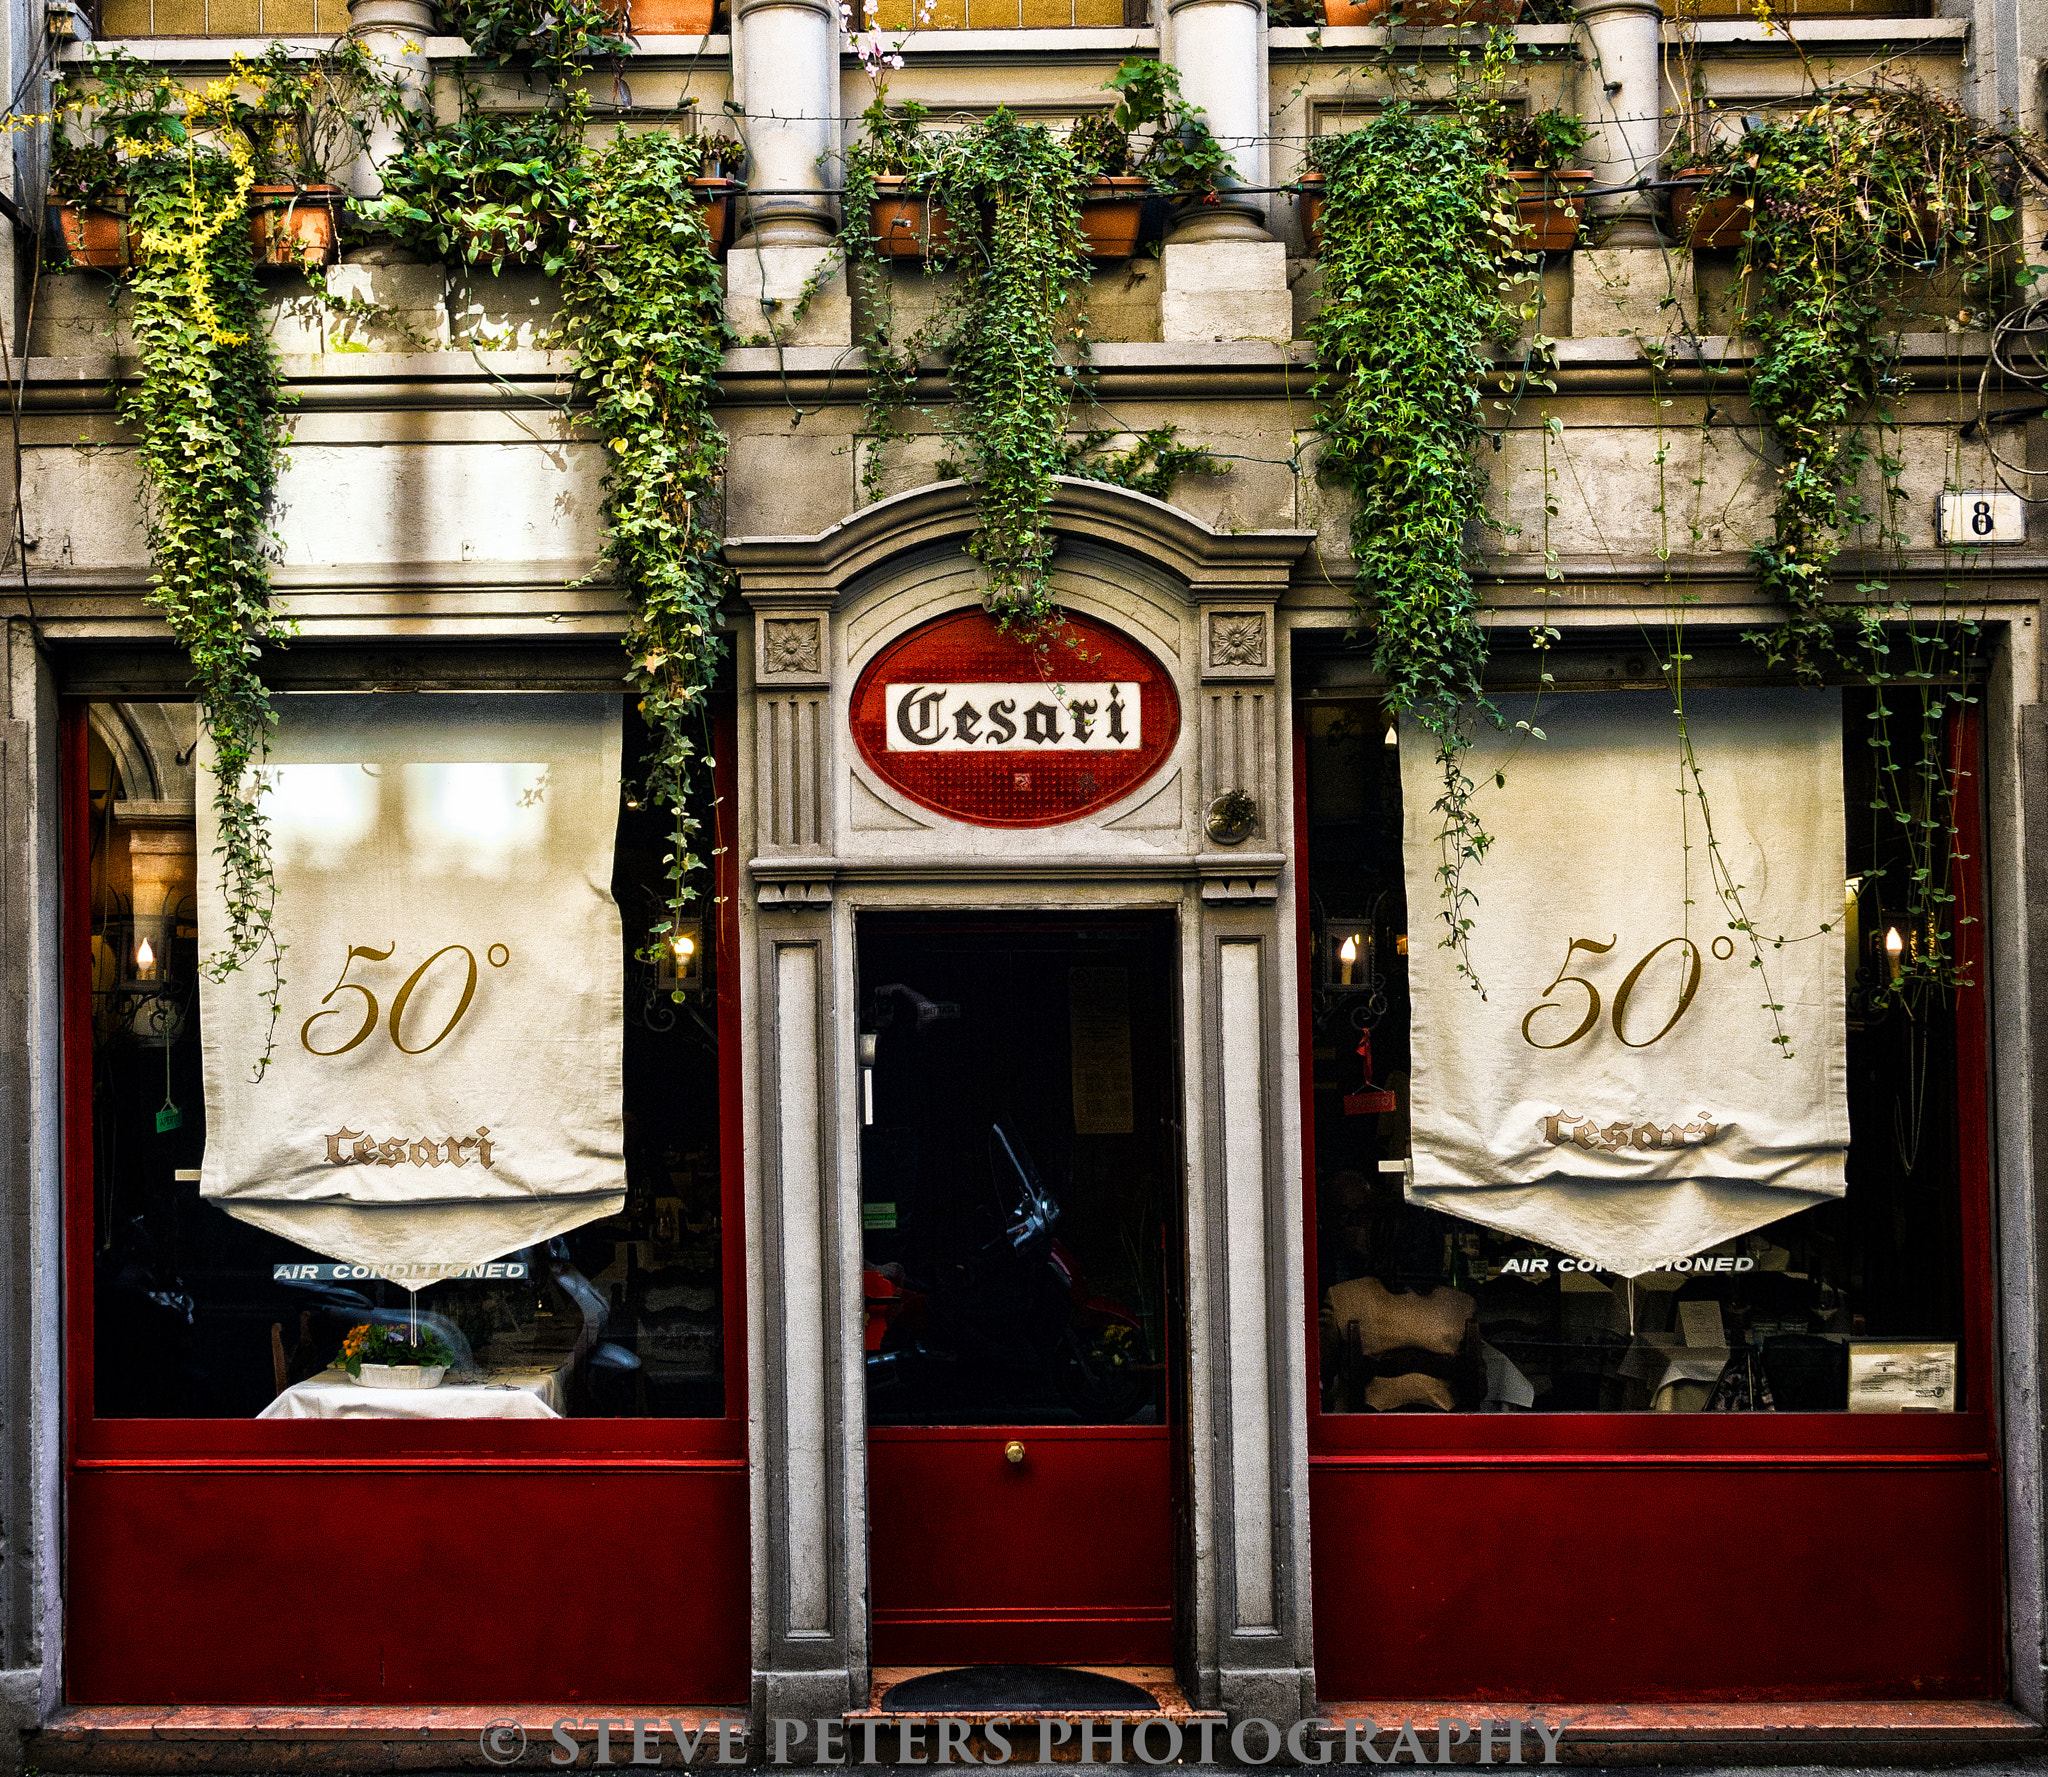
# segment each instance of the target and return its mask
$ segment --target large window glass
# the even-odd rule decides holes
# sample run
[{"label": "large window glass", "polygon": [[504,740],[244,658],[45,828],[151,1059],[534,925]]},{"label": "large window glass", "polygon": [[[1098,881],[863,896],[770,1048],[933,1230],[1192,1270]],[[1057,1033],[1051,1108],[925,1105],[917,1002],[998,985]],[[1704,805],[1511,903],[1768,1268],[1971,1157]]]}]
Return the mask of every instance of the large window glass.
[{"label": "large window glass", "polygon": [[[1415,1149],[1429,1137],[1412,1119],[1417,1044],[1410,975],[1419,950],[1444,929],[1439,905],[1415,906],[1413,865],[1404,871],[1401,735],[1374,701],[1320,701],[1304,705],[1311,954],[1307,982],[1312,1053],[1315,1260],[1322,1412],[1953,1412],[1969,1393],[1961,1368],[1964,1280],[1954,995],[1929,994],[1908,1010],[1881,991],[1899,956],[1922,938],[1896,908],[1913,861],[1900,852],[1897,821],[1876,818],[1867,697],[1844,694],[1841,797],[1848,813],[1842,915],[1808,942],[1827,946],[1841,971],[1849,1142],[1842,1195],[1707,1243],[1636,1276],[1455,1212],[1416,1201],[1410,1179]],[[1622,1034],[1635,1052],[1674,1003],[1685,1008],[1691,952],[1676,946],[1652,1016],[1628,1010]],[[1530,1027],[1532,1045],[1556,1046],[1589,997],[1568,980]],[[1560,822],[1628,824],[1588,775],[1585,800],[1556,810]],[[1609,994],[1629,975],[1586,949],[1568,958],[1569,971]],[[1580,885],[1561,877],[1548,886],[1563,931],[1572,931]],[[1507,917],[1482,886],[1473,918]],[[1693,1140],[1675,1126],[1644,1140]],[[1661,980],[1653,963],[1636,997]]]},{"label": "large window glass", "polygon": [[[669,824],[609,778],[594,815],[621,937],[605,965],[622,984],[623,1044],[551,1053],[549,1068],[595,1076],[588,1096],[617,1140],[586,1142],[605,1214],[563,1213],[515,1244],[482,1236],[489,1260],[434,1267],[431,1256],[462,1233],[465,1195],[490,1180],[491,1132],[392,1130],[390,1106],[368,1096],[335,1134],[340,1181],[361,1196],[413,1192],[378,1251],[428,1257],[418,1289],[396,1280],[407,1268],[320,1232],[295,1241],[292,1203],[232,1214],[201,1187],[208,1142],[203,1073],[201,856],[192,796],[208,794],[192,704],[93,705],[88,743],[95,1413],[102,1418],[721,1417],[727,1405],[725,1193],[719,1127],[718,950],[707,878],[679,944],[649,946],[663,907]],[[381,995],[357,1055],[383,1043],[397,1066],[424,1061],[445,1021],[444,1056],[477,1026],[471,1005],[512,978],[504,943],[422,964],[384,931],[357,933],[345,987],[322,1001],[337,960],[304,940],[287,952],[280,1043],[338,1052],[372,990]],[[388,786],[431,776],[409,844],[476,844],[502,766],[443,758],[380,769]],[[547,859],[511,845],[498,878],[516,894],[537,892]],[[627,762],[642,755],[645,738],[628,706],[621,744]],[[718,825],[708,785],[696,810],[707,850]],[[220,1040],[211,1064],[242,1069],[251,1058]],[[563,1015],[560,1004],[529,1033],[538,1046]],[[408,1240],[414,1219],[450,1231]],[[513,798],[546,796],[539,778]]]}]

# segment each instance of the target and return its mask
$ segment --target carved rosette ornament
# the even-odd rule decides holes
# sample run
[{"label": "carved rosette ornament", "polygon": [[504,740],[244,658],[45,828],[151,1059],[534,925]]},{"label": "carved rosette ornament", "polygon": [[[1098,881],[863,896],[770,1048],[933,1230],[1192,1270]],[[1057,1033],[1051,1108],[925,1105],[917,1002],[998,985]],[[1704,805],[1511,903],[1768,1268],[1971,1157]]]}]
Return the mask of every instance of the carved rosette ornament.
[{"label": "carved rosette ornament", "polygon": [[817,617],[764,619],[760,674],[764,678],[818,677],[822,672],[822,622]]},{"label": "carved rosette ornament", "polygon": [[1209,681],[1270,679],[1274,672],[1270,609],[1212,609],[1205,612],[1203,620],[1203,677]]}]

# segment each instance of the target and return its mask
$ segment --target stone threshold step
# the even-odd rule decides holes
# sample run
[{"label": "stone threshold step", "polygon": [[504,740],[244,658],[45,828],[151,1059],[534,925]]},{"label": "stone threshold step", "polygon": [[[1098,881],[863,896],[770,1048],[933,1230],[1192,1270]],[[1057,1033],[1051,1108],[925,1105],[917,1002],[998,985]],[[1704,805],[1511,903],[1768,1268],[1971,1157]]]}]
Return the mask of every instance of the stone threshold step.
[{"label": "stone threshold step", "polygon": [[1573,1738],[1635,1738],[1708,1735],[1719,1741],[1803,1741],[1952,1738],[2048,1742],[2042,1725],[2006,1703],[1988,1701],[1794,1702],[1681,1705],[1518,1703],[1424,1700],[1323,1701],[1317,1708],[1323,1720],[1373,1720],[1384,1730],[1411,1719],[1418,1727],[1447,1719],[1474,1723],[1540,1716],[1550,1725],[1567,1718]]},{"label": "stone threshold step", "polygon": [[668,1767],[716,1768],[722,1750],[728,1769],[756,1761],[745,1707],[561,1704],[387,1706],[73,1706],[60,1709],[23,1741],[25,1766],[47,1773],[221,1772],[338,1773],[569,1769],[556,1727],[576,1744],[575,1768],[596,1765],[602,1721],[610,1764],[625,1768],[633,1761],[637,1723],[646,1757]]},{"label": "stone threshold step", "polygon": [[883,1700],[894,1686],[908,1679],[957,1668],[927,1665],[872,1668],[868,1707],[847,1712],[844,1719],[849,1726],[873,1722],[884,1726],[942,1720],[981,1724],[1003,1720],[1023,1728],[1043,1721],[1068,1724],[1165,1719],[1181,1724],[1224,1723],[1223,1711],[1199,1709],[1191,1704],[1170,1667],[1135,1665],[1076,1666],[1072,1669],[1121,1679],[1151,1694],[1152,1706],[1127,1710],[1014,1709],[906,1710],[886,1708]]}]

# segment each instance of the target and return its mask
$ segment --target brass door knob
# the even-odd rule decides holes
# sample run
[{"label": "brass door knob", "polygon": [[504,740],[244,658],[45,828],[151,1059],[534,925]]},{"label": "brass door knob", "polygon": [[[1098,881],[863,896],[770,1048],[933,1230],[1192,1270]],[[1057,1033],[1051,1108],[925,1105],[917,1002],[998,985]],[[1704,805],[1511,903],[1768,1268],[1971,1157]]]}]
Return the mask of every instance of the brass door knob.
[{"label": "brass door knob", "polygon": [[1010,1464],[1015,1465],[1021,1464],[1024,1460],[1026,1455],[1026,1448],[1022,1442],[1013,1440],[1007,1443],[1004,1449],[1005,1458]]}]

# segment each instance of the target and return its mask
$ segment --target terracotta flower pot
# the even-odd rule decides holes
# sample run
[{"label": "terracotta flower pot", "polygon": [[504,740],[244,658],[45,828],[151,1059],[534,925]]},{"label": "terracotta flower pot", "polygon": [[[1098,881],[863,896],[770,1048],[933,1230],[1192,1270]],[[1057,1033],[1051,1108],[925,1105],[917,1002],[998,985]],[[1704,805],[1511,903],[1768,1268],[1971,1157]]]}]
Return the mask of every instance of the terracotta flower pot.
[{"label": "terracotta flower pot", "polygon": [[[1702,188],[1680,186],[1672,190],[1670,213],[1673,239],[1695,250],[1737,248],[1753,222],[1754,198],[1727,192],[1702,200]],[[1701,167],[1683,169],[1678,177],[1708,177],[1717,169]]]},{"label": "terracotta flower pot", "polygon": [[627,29],[636,36],[704,36],[711,33],[715,15],[716,0],[630,0]]},{"label": "terracotta flower pot", "polygon": [[1094,257],[1098,259],[1128,259],[1137,249],[1150,182],[1141,176],[1103,176],[1090,182],[1083,195],[1080,219]]},{"label": "terracotta flower pot", "polygon": [[884,257],[923,258],[946,251],[952,245],[952,230],[943,206],[931,206],[925,198],[905,193],[906,180],[899,176],[881,176],[876,179],[878,195],[871,208],[871,230],[878,243],[877,251]]},{"label": "terracotta flower pot", "polygon": [[261,265],[307,269],[335,263],[340,256],[335,214],[341,188],[332,186],[257,185],[250,189],[249,232],[254,259]]},{"label": "terracotta flower pot", "polygon": [[691,182],[694,191],[706,210],[705,221],[713,258],[723,259],[730,243],[736,196],[740,188],[738,181],[717,176],[695,178]]},{"label": "terracotta flower pot", "polygon": [[1327,193],[1327,180],[1321,172],[1309,172],[1301,175],[1295,184],[1300,218],[1306,240],[1312,254],[1320,258],[1322,237],[1321,220]]},{"label": "terracotta flower pot", "polygon": [[1584,194],[1572,188],[1589,183],[1592,173],[1578,170],[1550,171],[1515,169],[1513,175],[1522,189],[1517,207],[1520,226],[1513,240],[1514,251],[1522,253],[1569,251],[1576,243],[1587,200]]},{"label": "terracotta flower pot", "polygon": [[1472,27],[1514,24],[1521,12],[1523,0],[1324,0],[1325,21],[1329,26],[1378,25],[1390,22],[1389,15],[1398,12],[1400,24],[1411,28]]},{"label": "terracotta flower pot", "polygon": [[51,207],[69,266],[84,269],[127,269],[137,262],[129,218],[124,211],[69,204]]}]

